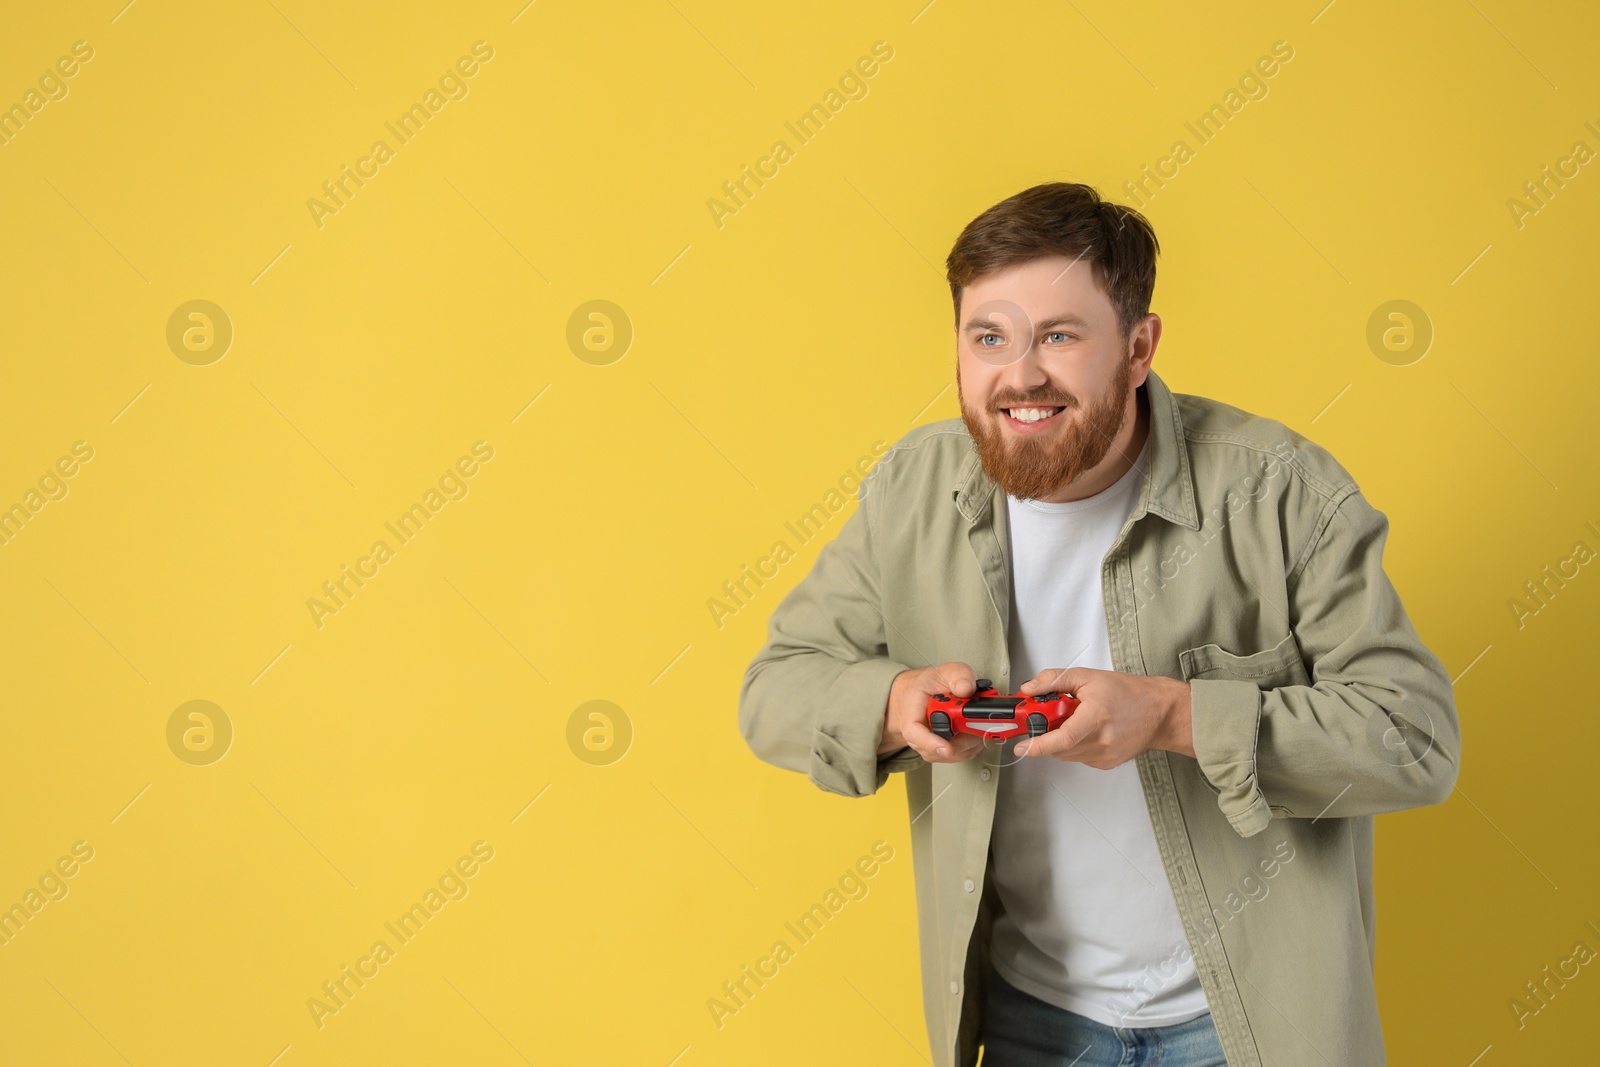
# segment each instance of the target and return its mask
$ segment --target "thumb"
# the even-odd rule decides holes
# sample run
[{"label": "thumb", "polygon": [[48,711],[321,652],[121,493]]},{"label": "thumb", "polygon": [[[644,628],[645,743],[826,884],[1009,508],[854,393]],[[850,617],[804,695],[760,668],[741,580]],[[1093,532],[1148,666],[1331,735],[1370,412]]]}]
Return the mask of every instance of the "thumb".
[{"label": "thumb", "polygon": [[1079,667],[1064,668],[1042,671],[1039,676],[1024,683],[1019,690],[1024,695],[1032,696],[1046,692],[1065,692],[1077,695],[1078,687],[1086,683],[1093,673],[1091,669]]},{"label": "thumb", "polygon": [[929,680],[930,692],[948,692],[958,696],[967,695],[962,693],[961,689],[971,687],[975,693],[976,674],[970,665],[957,660],[934,667]]},{"label": "thumb", "polygon": [[1078,742],[1077,732],[1083,728],[1078,722],[1078,716],[1072,716],[1057,727],[1036,738],[1024,738],[1015,745],[1014,752],[1018,757],[1051,756],[1071,750]]}]

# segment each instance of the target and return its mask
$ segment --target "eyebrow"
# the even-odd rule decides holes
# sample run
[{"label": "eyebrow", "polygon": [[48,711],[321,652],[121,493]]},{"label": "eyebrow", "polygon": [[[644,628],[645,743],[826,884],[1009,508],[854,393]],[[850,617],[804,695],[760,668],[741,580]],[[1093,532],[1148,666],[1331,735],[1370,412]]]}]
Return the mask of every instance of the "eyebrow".
[{"label": "eyebrow", "polygon": [[[1051,317],[1035,325],[1037,330],[1046,330],[1061,326],[1072,326],[1082,329],[1088,329],[1090,324],[1081,317],[1071,314],[1064,314]],[[967,322],[965,329],[970,330],[978,329],[994,330],[1011,325],[1008,321],[1003,321],[987,318],[975,318]]]}]

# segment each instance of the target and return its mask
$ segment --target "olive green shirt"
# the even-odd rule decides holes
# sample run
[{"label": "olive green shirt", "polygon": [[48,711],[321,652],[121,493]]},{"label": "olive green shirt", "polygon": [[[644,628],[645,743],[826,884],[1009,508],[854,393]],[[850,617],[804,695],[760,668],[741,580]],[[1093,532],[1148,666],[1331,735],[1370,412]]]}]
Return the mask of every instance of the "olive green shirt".
[{"label": "olive green shirt", "polygon": [[[1203,397],[1172,393],[1153,370],[1137,391],[1149,414],[1150,459],[1136,506],[1102,563],[1102,591],[1115,670],[1190,681],[1194,757],[1153,749],[1136,760],[1159,851],[1222,1045],[1231,1067],[1373,1066],[1386,1062],[1375,989],[1374,814],[1442,802],[1453,790],[1459,766],[1460,733],[1450,676],[1416,632],[1381,564],[1389,524],[1330,453],[1279,423]],[[743,676],[738,715],[740,731],[756,756],[844,797],[871,796],[896,772],[904,772],[912,839],[925,1015],[935,1067],[975,1064],[989,973],[988,938],[998,903],[986,874],[1002,744],[966,762],[929,764],[909,748],[878,756],[891,680],[902,670],[961,660],[1008,693],[1028,679],[1010,677],[1007,636],[1011,585],[1004,491],[986,474],[962,420],[950,419],[914,428],[887,452],[861,485],[858,507],[771,616],[767,640]],[[1065,869],[1056,877],[1093,878],[1096,870]]]}]

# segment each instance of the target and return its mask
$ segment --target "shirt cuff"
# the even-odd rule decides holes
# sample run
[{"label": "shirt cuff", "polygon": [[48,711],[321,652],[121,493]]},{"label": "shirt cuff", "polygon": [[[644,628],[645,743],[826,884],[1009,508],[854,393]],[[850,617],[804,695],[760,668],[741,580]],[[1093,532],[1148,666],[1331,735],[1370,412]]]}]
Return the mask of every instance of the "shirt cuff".
[{"label": "shirt cuff", "polygon": [[854,663],[844,670],[820,699],[813,732],[812,757],[808,778],[823,790],[857,798],[875,793],[893,770],[909,769],[908,753],[918,761],[922,758],[905,748],[880,759],[876,750],[882,738],[889,693],[894,678],[909,667],[889,659],[877,658]]},{"label": "shirt cuff", "polygon": [[895,752],[879,757],[878,779],[877,784],[880,788],[891,773],[909,771],[926,763],[923,757],[910,747],[905,746]]},{"label": "shirt cuff", "polygon": [[1267,800],[1260,790],[1256,770],[1257,741],[1263,693],[1254,682],[1226,679],[1191,679],[1191,739],[1203,777],[1217,794],[1219,809],[1242,838],[1261,832],[1271,822],[1272,814]]}]

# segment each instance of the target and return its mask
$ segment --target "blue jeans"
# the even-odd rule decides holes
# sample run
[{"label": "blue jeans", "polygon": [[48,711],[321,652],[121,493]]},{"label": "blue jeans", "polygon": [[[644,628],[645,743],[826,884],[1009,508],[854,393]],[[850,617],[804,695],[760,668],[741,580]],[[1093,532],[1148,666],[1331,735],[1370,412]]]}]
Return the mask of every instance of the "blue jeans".
[{"label": "blue jeans", "polygon": [[1005,982],[998,973],[991,972],[984,1029],[980,1039],[983,1049],[981,1067],[1199,1067],[1226,1067],[1226,1062],[1210,1013],[1180,1024],[1145,1028],[1114,1028],[1040,1000]]}]

